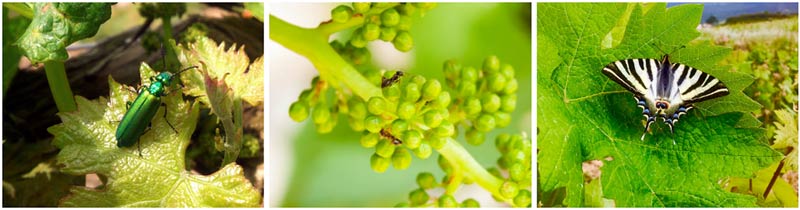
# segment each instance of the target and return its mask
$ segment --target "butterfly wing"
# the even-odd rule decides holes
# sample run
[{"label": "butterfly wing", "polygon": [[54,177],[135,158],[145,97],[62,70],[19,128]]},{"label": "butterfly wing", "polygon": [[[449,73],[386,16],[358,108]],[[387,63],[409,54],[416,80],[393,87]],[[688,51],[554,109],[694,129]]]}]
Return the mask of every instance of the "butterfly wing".
[{"label": "butterfly wing", "polygon": [[686,65],[677,63],[672,65],[672,69],[675,75],[673,84],[679,88],[680,98],[684,104],[690,104],[728,95],[730,90],[719,80],[708,74]]},{"label": "butterfly wing", "polygon": [[661,65],[657,59],[627,59],[613,62],[607,65],[603,69],[603,73],[617,83],[638,96],[643,96],[648,97],[652,100],[654,94],[652,86],[657,82],[654,80]]}]

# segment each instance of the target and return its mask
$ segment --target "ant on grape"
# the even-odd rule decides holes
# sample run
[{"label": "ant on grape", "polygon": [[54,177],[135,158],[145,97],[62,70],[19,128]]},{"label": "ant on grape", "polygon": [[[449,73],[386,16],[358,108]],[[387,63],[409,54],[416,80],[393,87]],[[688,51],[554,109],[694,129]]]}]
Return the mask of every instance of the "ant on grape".
[{"label": "ant on grape", "polygon": [[382,79],[381,88],[385,88],[390,86],[399,81],[400,77],[404,75],[405,74],[401,71],[397,71],[391,78],[387,79],[384,77],[382,77]]},{"label": "ant on grape", "polygon": [[398,145],[402,144],[402,140],[399,139],[394,136],[388,131],[384,129],[381,129],[380,133],[381,135],[382,136],[390,140],[391,140],[394,145]]}]

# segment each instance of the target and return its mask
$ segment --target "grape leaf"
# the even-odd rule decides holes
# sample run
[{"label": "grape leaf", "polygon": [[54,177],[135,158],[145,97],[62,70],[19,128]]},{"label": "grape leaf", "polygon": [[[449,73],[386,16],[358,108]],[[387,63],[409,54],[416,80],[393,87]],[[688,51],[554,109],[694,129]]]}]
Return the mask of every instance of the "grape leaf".
[{"label": "grape leaf", "polygon": [[32,61],[37,63],[48,61],[65,61],[68,57],[66,47],[72,43],[95,35],[101,24],[108,20],[111,15],[111,3],[54,3],[32,3],[33,6],[34,16],[31,23],[18,42],[25,55]]},{"label": "grape leaf", "polygon": [[[109,77],[110,99],[100,98],[93,101],[77,96],[78,111],[58,114],[63,123],[47,128],[55,137],[52,144],[61,149],[57,157],[58,163],[64,166],[61,170],[66,173],[77,174],[97,173],[109,178],[102,189],[93,189],[75,186],[70,190],[72,194],[62,199],[60,206],[98,206],[153,207],[205,207],[258,206],[260,202],[260,194],[245,178],[241,167],[230,163],[211,176],[197,175],[185,170],[185,152],[197,122],[199,106],[196,102],[192,103],[183,101],[181,94],[174,93],[161,97],[167,108],[166,118],[176,129],[177,133],[165,123],[165,109],[160,109],[152,121],[152,127],[140,137],[141,158],[136,145],[128,148],[117,148],[115,134],[119,121],[126,112],[126,102],[131,102],[137,95],[132,89],[122,86]],[[149,78],[157,74],[144,63],[140,69],[142,78]]]},{"label": "grape leaf", "polygon": [[[539,42],[537,86],[537,118],[539,129],[538,139],[539,189],[544,192],[566,187],[565,206],[584,206],[581,163],[588,160],[601,160],[605,162],[601,177],[604,196],[615,201],[616,206],[754,206],[756,198],[723,191],[716,181],[728,177],[752,177],[754,172],[780,159],[781,155],[764,143],[765,132],[757,127],[750,112],[761,107],[740,91],[754,80],[748,75],[728,71],[727,67],[715,64],[731,50],[702,43],[681,48],[700,34],[696,29],[702,13],[702,5],[682,5],[667,9],[664,3],[642,5],[633,3],[633,9],[628,11],[630,4],[578,4],[540,3],[538,9],[538,29]],[[666,53],[670,53],[672,61],[692,66],[717,77],[729,87],[731,95],[696,104],[697,108],[682,117],[676,125],[674,134],[661,122],[654,123],[643,142],[639,140],[644,130],[643,118],[630,93],[601,73],[602,67],[614,61],[630,58],[659,58]],[[624,32],[619,31],[620,24],[624,25]],[[615,47],[613,40],[621,40]]]},{"label": "grape leaf", "polygon": [[252,105],[256,105],[264,100],[263,89],[263,58],[259,57],[251,64],[249,59],[244,51],[244,47],[237,47],[236,45],[228,46],[224,43],[218,45],[216,42],[206,37],[199,37],[196,42],[180,47],[180,51],[178,56],[181,63],[190,63],[198,66],[201,71],[188,71],[180,76],[186,86],[200,87],[196,89],[187,89],[186,94],[199,97],[200,101],[206,104],[212,104],[208,101],[207,92],[205,89],[205,80],[201,72],[206,69],[210,77],[219,79],[220,77],[231,88],[234,95],[239,98]]},{"label": "grape leaf", "polygon": [[199,100],[211,107],[211,112],[215,114],[221,122],[225,130],[226,143],[222,145],[225,149],[223,164],[227,164],[233,162],[238,158],[243,140],[243,117],[242,100],[252,105],[256,105],[263,102],[263,59],[259,58],[250,66],[250,60],[244,52],[244,47],[238,47],[234,45],[226,47],[224,43],[219,45],[208,37],[199,37],[196,41],[180,48],[179,58],[182,63],[190,63],[198,65],[199,71],[190,71],[181,75],[187,85],[199,88],[185,89],[188,95],[197,96]]}]

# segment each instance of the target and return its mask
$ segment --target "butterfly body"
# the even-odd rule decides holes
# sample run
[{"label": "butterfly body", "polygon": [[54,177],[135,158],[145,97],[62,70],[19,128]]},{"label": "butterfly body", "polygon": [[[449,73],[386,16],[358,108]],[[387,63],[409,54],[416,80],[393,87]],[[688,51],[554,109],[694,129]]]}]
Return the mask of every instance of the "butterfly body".
[{"label": "butterfly body", "polygon": [[638,107],[644,109],[642,113],[646,120],[645,133],[657,118],[663,119],[672,133],[674,125],[682,115],[687,113],[691,109],[693,103],[727,95],[729,91],[721,81],[710,75],[687,65],[676,63],[671,63],[667,54],[661,60],[653,59],[629,59],[616,61],[606,65],[603,69],[604,74],[634,94]]}]

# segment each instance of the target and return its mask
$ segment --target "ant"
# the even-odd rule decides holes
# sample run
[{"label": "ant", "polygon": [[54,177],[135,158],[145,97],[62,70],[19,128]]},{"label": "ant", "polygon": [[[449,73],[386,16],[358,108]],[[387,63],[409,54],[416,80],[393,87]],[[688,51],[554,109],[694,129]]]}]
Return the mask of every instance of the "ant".
[{"label": "ant", "polygon": [[401,71],[397,71],[391,78],[387,79],[384,77],[382,77],[381,88],[385,88],[390,86],[399,81],[400,77],[404,75],[405,74]]},{"label": "ant", "polygon": [[382,136],[390,140],[391,140],[394,145],[398,145],[402,144],[402,140],[399,139],[394,136],[388,131],[384,129],[381,129],[380,133],[381,135]]}]

